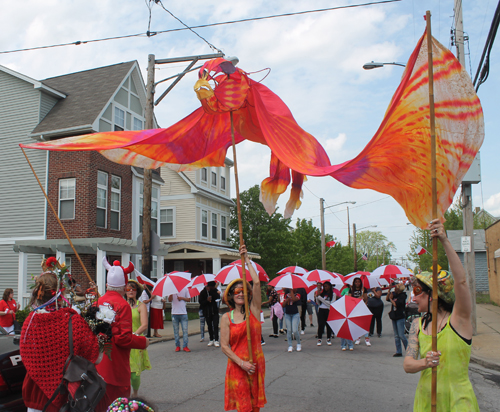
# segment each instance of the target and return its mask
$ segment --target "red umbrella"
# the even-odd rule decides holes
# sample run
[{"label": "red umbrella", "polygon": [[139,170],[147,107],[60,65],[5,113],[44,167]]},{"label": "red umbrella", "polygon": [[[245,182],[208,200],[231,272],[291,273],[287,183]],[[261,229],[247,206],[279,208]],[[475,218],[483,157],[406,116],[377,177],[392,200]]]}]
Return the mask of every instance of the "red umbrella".
[{"label": "red umbrella", "polygon": [[307,281],[303,277],[290,273],[286,273],[275,278],[269,282],[269,285],[273,286],[277,289],[281,289],[285,288],[290,289],[304,288],[306,289],[311,286],[311,282]]},{"label": "red umbrella", "polygon": [[359,272],[354,272],[349,274],[345,276],[344,280],[345,284],[352,285],[355,278],[360,278],[365,289],[370,289],[374,287],[378,287],[382,286],[380,282],[382,279],[371,276],[370,272],[357,271]]},{"label": "red umbrella", "polygon": [[349,296],[345,296],[330,305],[330,309],[327,321],[331,328],[338,337],[350,340],[355,340],[369,332],[372,314],[362,299],[354,298]]},{"label": "red umbrella", "polygon": [[198,285],[190,286],[188,283],[188,291],[191,298],[199,295],[205,286],[206,285],[200,284],[196,284]]},{"label": "red umbrella", "polygon": [[[217,281],[223,284],[228,284],[235,279],[242,278],[243,275],[242,266],[237,264],[231,264],[224,267],[219,271],[215,277],[215,281]],[[258,273],[259,280],[262,282],[269,282],[269,277],[264,273]],[[252,279],[249,271],[247,268],[246,273],[246,278],[249,283]]]},{"label": "red umbrella", "polygon": [[343,287],[344,283],[343,279],[345,278],[340,274],[323,270],[316,269],[307,273],[304,277],[309,281],[314,282],[319,282],[323,283],[329,281],[333,285],[337,287]]},{"label": "red umbrella", "polygon": [[291,273],[299,275],[304,275],[308,273],[307,269],[305,269],[299,266],[288,266],[290,267],[286,267],[277,272],[277,274],[282,274]]},{"label": "red umbrella", "polygon": [[191,274],[186,272],[180,272],[174,271],[167,274],[156,283],[152,291],[152,294],[162,297],[174,294],[177,294],[188,285],[191,280]]},{"label": "red umbrella", "polygon": [[386,266],[381,266],[377,268],[372,272],[372,276],[377,278],[384,279],[389,283],[391,282],[391,279],[410,277],[412,276],[412,272],[408,269],[402,266],[396,265],[384,265]]},{"label": "red umbrella", "polygon": [[[251,263],[257,273],[260,275],[261,273],[267,275],[267,274],[261,265],[252,260],[251,259]],[[241,267],[241,259],[237,260],[236,260],[230,263],[230,265],[240,265]],[[248,266],[247,264],[247,268],[248,270]]]},{"label": "red umbrella", "polygon": [[188,286],[189,287],[191,287],[199,285],[207,285],[207,283],[211,281],[215,281],[215,275],[211,274],[203,274],[193,278]]}]

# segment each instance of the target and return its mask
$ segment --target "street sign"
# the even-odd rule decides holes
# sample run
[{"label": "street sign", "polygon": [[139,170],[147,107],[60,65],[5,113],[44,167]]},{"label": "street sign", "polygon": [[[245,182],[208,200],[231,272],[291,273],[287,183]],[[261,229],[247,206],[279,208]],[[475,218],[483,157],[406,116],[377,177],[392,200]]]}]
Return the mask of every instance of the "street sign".
[{"label": "street sign", "polygon": [[471,237],[469,236],[462,236],[461,239],[461,249],[462,253],[466,253],[471,252]]}]

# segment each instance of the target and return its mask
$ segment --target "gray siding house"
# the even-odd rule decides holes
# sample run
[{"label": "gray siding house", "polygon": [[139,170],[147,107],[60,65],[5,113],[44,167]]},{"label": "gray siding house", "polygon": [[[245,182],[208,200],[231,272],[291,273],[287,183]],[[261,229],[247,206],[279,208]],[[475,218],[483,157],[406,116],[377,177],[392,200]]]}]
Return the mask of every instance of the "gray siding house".
[{"label": "gray siding house", "polygon": [[[485,238],[485,229],[474,229],[474,242],[475,260],[476,282],[476,291],[479,292],[486,293],[489,291],[488,272],[487,258]],[[457,253],[463,265],[464,262],[464,254],[461,250],[461,238],[463,235],[463,230],[448,230],[447,233],[449,239],[454,249]]]},{"label": "gray siding house", "polygon": [[[30,297],[29,285],[32,281],[32,276],[40,273],[42,256],[54,255],[72,265],[72,274],[85,283],[82,270],[59,227],[18,144],[104,131],[143,129],[146,97],[144,82],[137,62],[133,61],[56,77],[39,81],[0,65],[0,141],[2,149],[0,168],[0,260],[0,292],[9,287],[14,289],[16,298],[23,307]],[[104,290],[104,270],[101,261],[104,256],[120,259],[125,266],[131,259],[138,265],[136,238],[140,215],[140,189],[143,177],[142,170],[112,163],[96,152],[53,152],[38,150],[26,150],[27,155],[52,203],[61,217],[61,179],[73,185],[72,190],[63,193],[72,193],[72,216],[65,219],[65,226],[89,272],[96,280],[100,291]],[[153,181],[153,189],[159,193],[163,181],[158,172]],[[157,252],[159,256],[166,254],[166,246]],[[163,264],[157,266],[158,274],[163,273]]]}]

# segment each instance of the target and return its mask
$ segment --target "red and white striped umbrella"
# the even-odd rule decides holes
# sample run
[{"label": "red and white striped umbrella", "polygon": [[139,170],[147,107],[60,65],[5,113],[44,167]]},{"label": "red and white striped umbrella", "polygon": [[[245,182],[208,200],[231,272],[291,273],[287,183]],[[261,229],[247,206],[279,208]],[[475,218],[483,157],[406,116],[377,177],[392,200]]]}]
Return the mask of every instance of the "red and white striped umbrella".
[{"label": "red and white striped umbrella", "polygon": [[345,278],[340,274],[335,273],[329,271],[316,269],[307,273],[304,278],[311,282],[319,282],[323,283],[329,281],[333,285],[338,288],[342,287],[344,284],[343,278]]},{"label": "red and white striped umbrella", "polygon": [[211,281],[215,281],[215,275],[211,274],[203,274],[198,276],[197,276],[192,279],[191,280],[190,284],[188,284],[188,287],[192,287],[198,285],[207,285],[207,283]]},{"label": "red and white striped umbrella", "polygon": [[[224,267],[219,271],[215,277],[215,281],[217,281],[224,285],[228,284],[235,279],[242,278],[243,275],[242,266],[237,264],[231,264]],[[258,273],[259,280],[262,282],[269,282],[269,277],[264,273]],[[251,275],[248,269],[246,269],[246,278],[248,282],[252,281]]]},{"label": "red and white striped umbrella", "polygon": [[372,276],[377,278],[384,279],[389,283],[391,282],[391,279],[401,278],[408,277],[408,278],[412,276],[412,272],[408,269],[402,266],[396,265],[385,265],[377,268],[372,272]]},{"label": "red and white striped umbrella", "polygon": [[191,298],[199,295],[204,288],[206,286],[202,284],[198,284],[190,287],[188,283],[188,291]]},{"label": "red and white striped umbrella", "polygon": [[285,288],[290,289],[303,288],[307,288],[311,286],[311,282],[308,281],[302,277],[291,273],[286,273],[275,278],[270,281],[269,285],[273,286],[277,289],[281,289]]},{"label": "red and white striped umbrella", "polygon": [[352,285],[355,278],[360,278],[365,289],[370,289],[375,287],[379,287],[387,283],[382,279],[371,276],[370,272],[357,271],[359,272],[354,272],[346,275],[344,279],[344,283],[347,284]]},{"label": "red and white striped umbrella", "polygon": [[299,266],[288,266],[290,267],[286,267],[277,272],[277,274],[282,274],[291,273],[299,275],[304,275],[308,273],[307,269],[305,269]]},{"label": "red and white striped umbrella", "polygon": [[151,293],[158,296],[163,297],[174,294],[177,294],[188,285],[191,280],[191,274],[186,272],[179,272],[175,271],[168,274],[167,273],[164,277],[157,281]]},{"label": "red and white striped umbrella", "polygon": [[147,285],[153,287],[154,287],[155,283],[150,279],[141,273],[136,269],[134,269],[137,281],[141,284],[143,285]]},{"label": "red and white striped umbrella", "polygon": [[341,299],[337,300],[331,304],[327,322],[335,334],[338,337],[350,340],[355,340],[369,332],[372,314],[362,299],[355,298],[348,296],[343,296]]},{"label": "red and white striped umbrella", "polygon": [[[267,274],[263,267],[259,264],[252,260],[250,261],[255,270],[259,275],[262,274],[267,275]],[[241,267],[241,259],[237,260],[236,260],[230,263],[230,265],[240,265]],[[248,266],[248,264],[245,265]]]}]

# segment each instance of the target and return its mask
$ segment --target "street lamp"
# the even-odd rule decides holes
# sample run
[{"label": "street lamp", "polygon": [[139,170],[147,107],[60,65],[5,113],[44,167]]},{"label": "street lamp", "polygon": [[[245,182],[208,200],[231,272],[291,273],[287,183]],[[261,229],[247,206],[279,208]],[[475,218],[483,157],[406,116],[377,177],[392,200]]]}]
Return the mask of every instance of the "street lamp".
[{"label": "street lamp", "polygon": [[372,62],[364,64],[362,69],[369,70],[382,67],[385,65],[394,65],[398,66],[405,67],[405,64],[394,62],[390,63],[386,63],[376,62],[372,61]]},{"label": "street lamp", "polygon": [[[326,271],[326,263],[325,240],[324,217],[324,210],[329,208],[343,204],[354,204],[357,202],[353,201],[347,201],[335,204],[330,206],[324,207],[324,199],[320,197],[320,204],[321,226],[321,236],[322,258],[322,269]],[[349,237],[350,238],[349,223],[349,211],[348,213],[348,233]],[[349,238],[349,244],[350,244],[350,240]]]},{"label": "street lamp", "polygon": [[[357,259],[356,240],[356,224],[353,224],[353,245],[354,265],[354,272],[358,271],[357,270]],[[377,225],[370,225],[357,230],[360,231],[368,228],[377,227]]]}]

